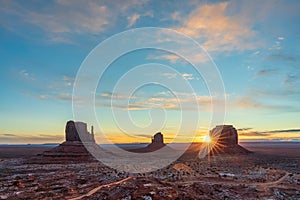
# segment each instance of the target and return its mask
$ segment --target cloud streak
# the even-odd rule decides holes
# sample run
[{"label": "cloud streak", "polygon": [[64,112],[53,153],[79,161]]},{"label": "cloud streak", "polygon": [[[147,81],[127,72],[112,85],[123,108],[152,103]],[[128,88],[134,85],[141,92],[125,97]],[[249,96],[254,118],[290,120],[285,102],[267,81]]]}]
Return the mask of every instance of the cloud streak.
[{"label": "cloud streak", "polygon": [[299,133],[300,135],[300,129],[280,129],[276,130],[258,131],[254,131],[253,128],[240,128],[242,129],[238,129],[239,133],[240,136],[253,137],[261,137],[274,138],[276,134],[285,133]]},{"label": "cloud streak", "polygon": [[272,75],[272,74],[276,73],[276,69],[265,69],[258,71],[255,75],[255,77],[264,76],[268,75]]}]

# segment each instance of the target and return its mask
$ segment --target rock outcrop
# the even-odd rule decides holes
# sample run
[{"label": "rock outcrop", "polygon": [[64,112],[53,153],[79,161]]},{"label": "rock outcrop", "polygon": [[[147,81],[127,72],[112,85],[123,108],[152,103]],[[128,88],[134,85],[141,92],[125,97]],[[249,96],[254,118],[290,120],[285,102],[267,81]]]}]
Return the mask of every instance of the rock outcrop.
[{"label": "rock outcrop", "polygon": [[86,161],[94,161],[94,158],[86,148],[86,145],[96,150],[100,150],[100,148],[95,142],[93,130],[93,127],[91,127],[91,133],[88,132],[87,127],[87,123],[82,122],[67,121],[65,129],[65,137],[66,141],[62,143],[58,146],[48,151],[46,151],[39,155],[40,161],[43,162],[60,162],[73,161],[77,162]]},{"label": "rock outcrop", "polygon": [[212,145],[212,149],[210,150],[209,155],[228,154],[246,154],[251,152],[249,151],[238,144],[238,134],[236,129],[231,125],[219,125],[212,129],[209,134],[212,140],[211,145]]}]

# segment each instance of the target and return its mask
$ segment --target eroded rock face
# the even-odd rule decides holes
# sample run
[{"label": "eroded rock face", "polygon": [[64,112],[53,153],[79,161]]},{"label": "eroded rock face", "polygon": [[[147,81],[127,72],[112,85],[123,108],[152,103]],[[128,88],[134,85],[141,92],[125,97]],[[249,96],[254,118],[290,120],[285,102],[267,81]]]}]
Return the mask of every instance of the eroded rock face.
[{"label": "eroded rock face", "polygon": [[65,128],[65,135],[66,141],[81,141],[75,125],[75,122],[73,121],[68,121]]}]

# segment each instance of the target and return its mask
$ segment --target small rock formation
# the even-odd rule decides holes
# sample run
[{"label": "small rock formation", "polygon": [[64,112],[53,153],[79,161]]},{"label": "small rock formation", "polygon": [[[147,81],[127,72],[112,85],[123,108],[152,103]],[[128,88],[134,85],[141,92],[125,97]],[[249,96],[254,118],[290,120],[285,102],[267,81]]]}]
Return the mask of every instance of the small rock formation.
[{"label": "small rock formation", "polygon": [[48,151],[46,151],[40,155],[43,159],[44,162],[53,162],[53,161],[57,162],[74,161],[78,162],[83,161],[93,161],[95,160],[91,154],[88,151],[85,146],[86,145],[92,146],[93,148],[100,149],[100,148],[95,142],[93,130],[93,126],[92,125],[90,134],[87,129],[87,124],[83,122],[75,122],[71,120],[66,123],[65,130],[65,137],[66,141],[62,143],[58,146]]},{"label": "small rock formation", "polygon": [[251,152],[249,151],[238,144],[238,134],[236,129],[231,125],[218,125],[210,131],[210,134],[209,134],[212,139],[212,144],[214,145],[208,155],[227,154],[246,154]]},{"label": "small rock formation", "polygon": [[148,145],[146,147],[137,149],[132,149],[128,151],[140,153],[152,152],[157,150],[167,145],[165,144],[164,143],[163,134],[160,132],[159,132],[155,134],[151,140],[152,142]]}]

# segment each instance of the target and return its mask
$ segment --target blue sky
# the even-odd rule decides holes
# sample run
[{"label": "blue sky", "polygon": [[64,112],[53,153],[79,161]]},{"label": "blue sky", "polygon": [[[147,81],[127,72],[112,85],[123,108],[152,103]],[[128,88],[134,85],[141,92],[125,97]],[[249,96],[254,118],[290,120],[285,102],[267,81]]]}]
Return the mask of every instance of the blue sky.
[{"label": "blue sky", "polygon": [[[73,118],[72,107],[72,95],[73,85],[78,69],[85,58],[94,47],[114,34],[134,28],[151,27],[169,28],[184,33],[195,40],[206,49],[216,64],[223,79],[227,101],[225,123],[234,125],[239,131],[241,139],[256,140],[300,140],[300,87],[300,49],[300,28],[299,24],[300,12],[300,1],[189,1],[176,3],[172,1],[72,1],[58,0],[51,1],[0,1],[0,83],[1,94],[0,115],[0,143],[29,143],[62,142],[64,135],[64,128],[66,121]],[[154,62],[163,64],[177,70],[180,74],[151,70],[138,78],[160,76],[170,81],[175,81],[182,78],[190,83],[195,89],[198,101],[201,105],[200,117],[201,121],[197,136],[201,137],[207,132],[209,120],[212,114],[209,109],[210,97],[204,81],[193,69],[190,64],[179,58],[158,50],[141,50],[125,55],[114,62],[103,78],[96,92],[96,114],[103,120],[103,131],[114,142],[125,142],[148,141],[153,133],[161,130],[171,141],[180,122],[180,115],[175,96],[168,89],[155,85],[149,85],[137,90],[131,98],[131,106],[127,107],[125,94],[118,94],[117,102],[120,112],[130,112],[132,118],[138,128],[131,128],[125,124],[123,128],[130,136],[119,129],[113,118],[109,104],[113,87],[123,74],[137,65]],[[178,85],[176,93],[182,95],[187,105],[190,101],[190,93],[185,91]],[[147,127],[156,117],[167,116],[167,122]],[[190,136],[188,128],[179,134],[179,140],[183,141]],[[194,114],[192,108],[185,111]],[[200,55],[196,60],[201,61]],[[97,140],[101,143],[101,136]]]}]

